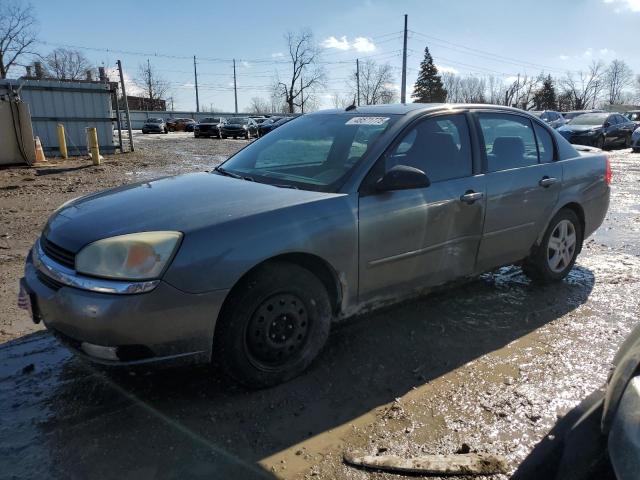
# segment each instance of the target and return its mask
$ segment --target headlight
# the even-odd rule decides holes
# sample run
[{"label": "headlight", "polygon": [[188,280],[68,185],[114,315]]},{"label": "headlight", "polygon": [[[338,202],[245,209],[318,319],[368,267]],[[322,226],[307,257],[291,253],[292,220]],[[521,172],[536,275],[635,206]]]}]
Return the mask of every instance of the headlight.
[{"label": "headlight", "polygon": [[136,233],[118,236],[100,240],[90,244],[81,250],[76,256],[75,263],[76,271],[97,277],[133,280],[142,280],[158,278],[174,254],[182,237],[182,233],[170,231]]}]

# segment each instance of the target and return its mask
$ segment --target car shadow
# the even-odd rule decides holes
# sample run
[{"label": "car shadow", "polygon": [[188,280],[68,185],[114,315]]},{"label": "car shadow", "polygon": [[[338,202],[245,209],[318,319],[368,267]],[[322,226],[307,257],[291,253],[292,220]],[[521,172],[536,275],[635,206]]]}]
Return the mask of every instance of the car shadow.
[{"label": "car shadow", "polygon": [[[0,346],[0,359],[10,355],[12,367],[1,367],[0,378],[10,395],[6,402],[17,407],[1,407],[13,415],[0,444],[0,452],[8,451],[1,463],[13,457],[23,468],[50,468],[44,472],[63,472],[67,477],[100,478],[147,478],[172,476],[176,465],[191,477],[211,469],[249,468],[247,475],[232,478],[253,478],[255,462],[350,421],[470,361],[495,350],[560,317],[586,302],[595,282],[592,271],[576,266],[565,281],[549,286],[532,285],[517,267],[506,267],[494,274],[487,274],[468,283],[336,324],[326,348],[306,373],[285,384],[262,391],[248,391],[219,376],[212,368],[110,373],[88,365],[67,353],[48,335],[39,335],[31,347],[18,343]],[[9,435],[19,427],[31,432],[32,441],[26,443],[30,456],[16,449]],[[30,362],[36,366],[32,373],[21,373],[20,365]]]}]

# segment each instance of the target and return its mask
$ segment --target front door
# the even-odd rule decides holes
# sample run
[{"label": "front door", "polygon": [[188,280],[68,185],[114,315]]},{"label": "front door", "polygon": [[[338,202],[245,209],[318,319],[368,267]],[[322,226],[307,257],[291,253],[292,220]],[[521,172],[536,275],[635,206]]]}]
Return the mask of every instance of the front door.
[{"label": "front door", "polygon": [[562,180],[562,166],[555,161],[553,142],[548,131],[525,116],[505,113],[478,113],[477,117],[487,157],[485,162],[487,203],[483,234],[478,255],[478,272],[524,259],[530,252],[538,236],[544,229],[557,202]]},{"label": "front door", "polygon": [[373,189],[364,188],[359,199],[359,292],[361,302],[369,302],[375,299],[396,298],[417,290],[473,273],[484,214],[484,180],[482,175],[473,176],[472,154],[467,121],[464,114],[433,116],[420,121],[387,152],[372,171],[364,186],[381,177],[385,171],[396,165],[407,165],[423,170],[432,182],[429,187],[378,193]]}]

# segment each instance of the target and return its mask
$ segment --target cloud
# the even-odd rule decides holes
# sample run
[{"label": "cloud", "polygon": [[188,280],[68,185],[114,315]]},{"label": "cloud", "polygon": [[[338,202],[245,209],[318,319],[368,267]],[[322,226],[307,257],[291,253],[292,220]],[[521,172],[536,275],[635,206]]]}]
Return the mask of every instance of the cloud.
[{"label": "cloud", "polygon": [[242,66],[246,68],[250,68],[251,66],[251,64],[250,63],[246,61],[242,61]]},{"label": "cloud", "polygon": [[565,61],[569,59],[570,57],[567,55],[562,54],[557,57],[561,60]]},{"label": "cloud", "polygon": [[346,36],[341,36],[339,39],[334,36],[330,36],[321,42],[321,46],[327,49],[335,49],[345,51],[352,49],[358,52],[371,52],[376,50],[376,47],[373,41],[366,37],[356,37],[351,43]]},{"label": "cloud", "polygon": [[604,4],[610,4],[614,6],[614,12],[619,13],[625,10],[630,10],[634,12],[640,12],[640,0],[604,0]]},{"label": "cloud", "polygon": [[321,46],[328,49],[332,48],[345,51],[350,49],[352,47],[348,41],[346,36],[342,36],[339,41],[335,36],[330,36],[324,40],[321,44]]},{"label": "cloud", "polygon": [[369,39],[365,37],[357,37],[352,44],[352,47],[358,52],[371,52],[376,50],[375,44]]},{"label": "cloud", "polygon": [[458,70],[452,67],[441,65],[435,64],[436,68],[437,68],[439,73],[447,73],[458,74],[459,72]]},{"label": "cloud", "polygon": [[274,52],[276,53],[272,53],[271,56],[273,58],[280,58],[284,57],[284,54],[281,52]]}]

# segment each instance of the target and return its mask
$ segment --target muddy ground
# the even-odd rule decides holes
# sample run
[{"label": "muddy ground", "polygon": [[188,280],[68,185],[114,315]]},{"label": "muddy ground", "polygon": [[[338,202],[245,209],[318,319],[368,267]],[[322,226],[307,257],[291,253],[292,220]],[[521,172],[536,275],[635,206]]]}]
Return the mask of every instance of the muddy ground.
[{"label": "muddy ground", "polygon": [[94,190],[146,178],[186,171],[209,170],[246,141],[195,140],[186,134],[140,137],[136,154],[108,157],[102,167],[87,166],[87,161],[73,161],[36,169],[0,169],[0,327],[3,341],[0,345],[0,473],[8,478],[248,478],[260,471],[281,478],[395,479],[401,476],[357,470],[341,463],[344,449],[411,455],[422,453],[453,453],[466,444],[471,450],[505,455],[511,473],[563,415],[606,380],[610,362],[620,342],[637,322],[640,276],[640,155],[625,151],[613,152],[614,186],[610,212],[603,226],[587,243],[568,280],[550,287],[534,286],[513,266],[455,288],[336,325],[326,349],[308,372],[289,383],[261,392],[248,392],[220,378],[211,370],[114,373],[92,368],[72,356],[44,331],[39,331],[14,304],[24,256],[50,213],[63,201]]}]

